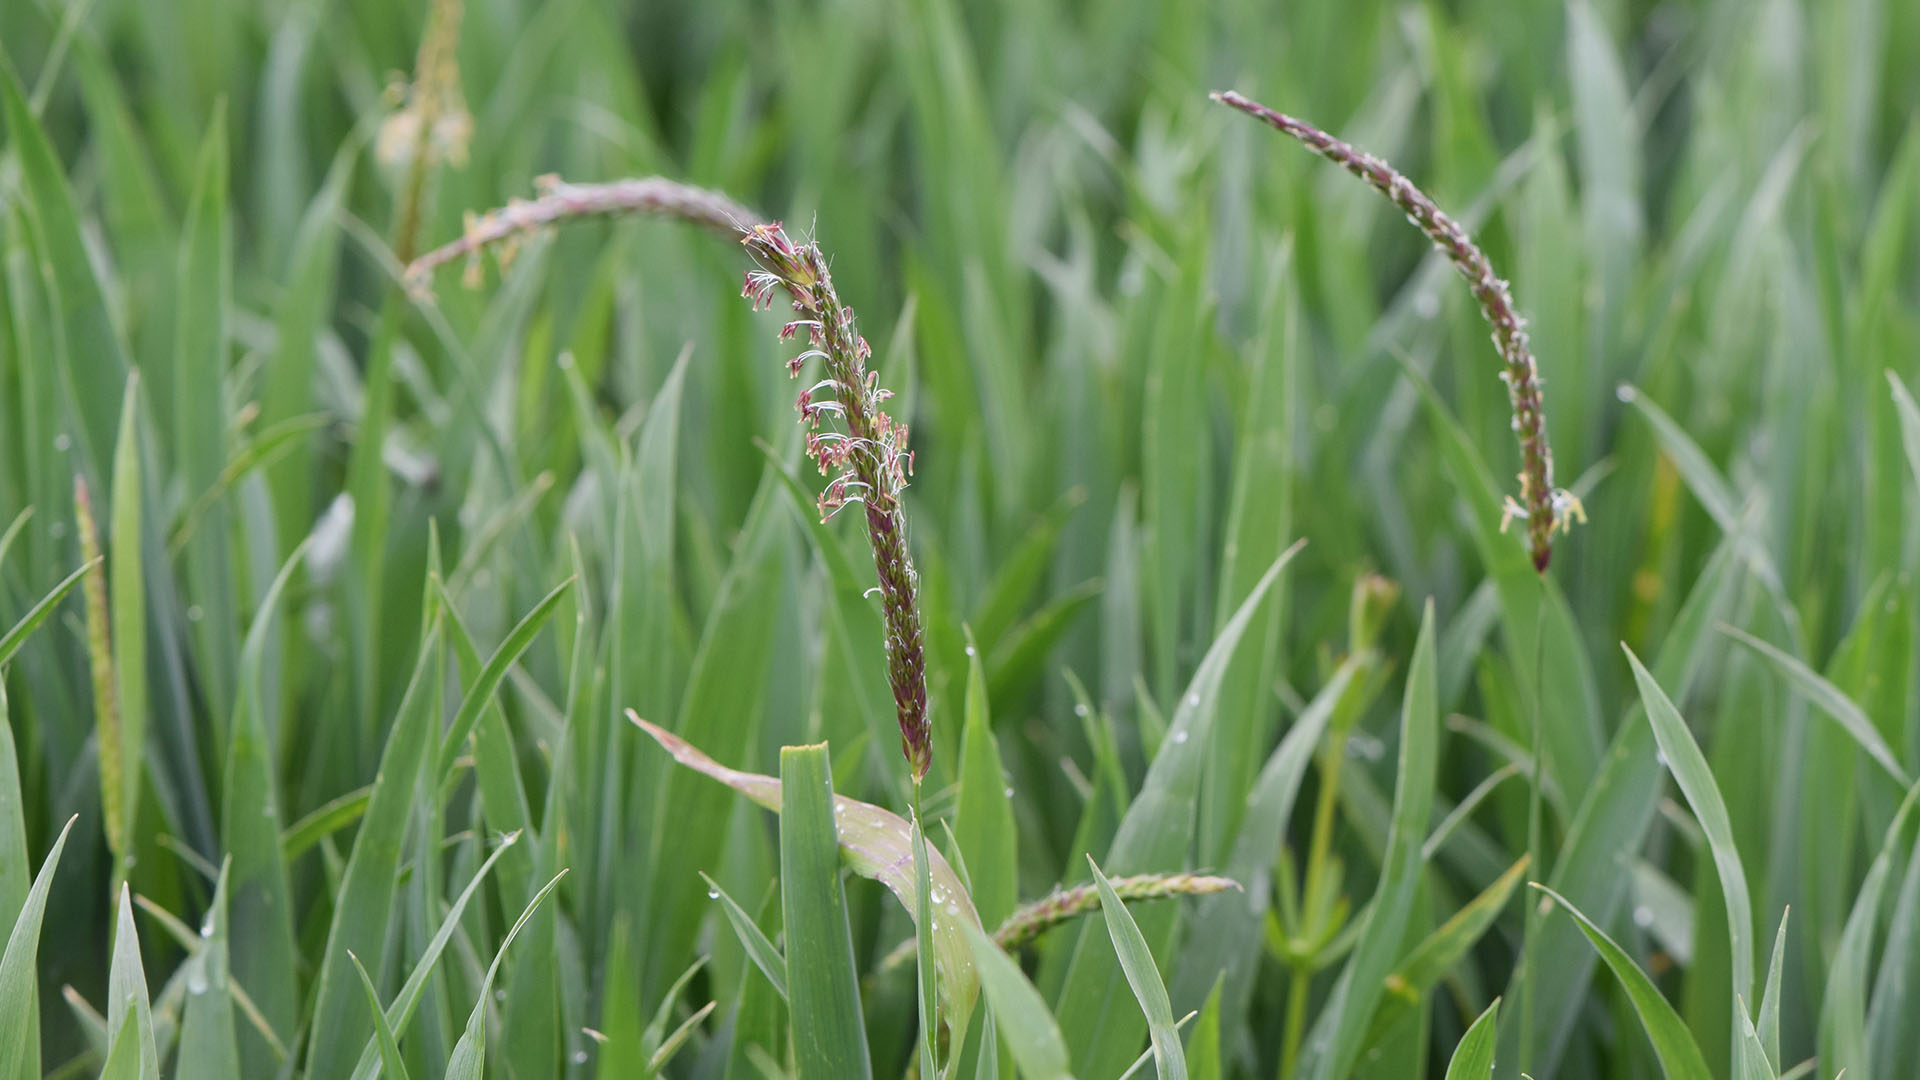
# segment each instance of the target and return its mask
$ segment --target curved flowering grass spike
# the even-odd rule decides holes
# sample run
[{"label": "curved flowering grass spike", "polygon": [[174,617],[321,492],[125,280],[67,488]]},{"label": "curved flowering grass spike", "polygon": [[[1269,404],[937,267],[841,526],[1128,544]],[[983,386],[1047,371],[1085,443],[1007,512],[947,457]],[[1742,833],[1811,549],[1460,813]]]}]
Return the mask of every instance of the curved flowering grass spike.
[{"label": "curved flowering grass spike", "polygon": [[788,363],[790,375],[797,378],[809,360],[820,359],[826,377],[800,392],[795,406],[808,429],[807,448],[823,475],[833,476],[818,499],[823,521],[852,502],[863,505],[884,611],[890,677],[904,752],[917,785],[926,774],[931,756],[921,623],[917,600],[917,577],[907,549],[902,497],[913,465],[907,425],[894,422],[883,406],[891,394],[865,366],[872,350],[858,331],[853,311],[839,302],[826,260],[816,242],[794,243],[778,222],[753,226],[741,241],[757,268],[746,272],[743,294],[757,308],[772,306],[778,293],[786,293],[797,316],[780,330],[782,341],[804,336],[806,347]]},{"label": "curved flowering grass spike", "polygon": [[1442,250],[1467,282],[1488,324],[1504,365],[1502,377],[1507,386],[1522,455],[1520,500],[1508,498],[1501,530],[1515,517],[1526,520],[1528,545],[1535,570],[1544,574],[1550,559],[1553,532],[1570,529],[1573,520],[1586,521],[1581,502],[1570,492],[1553,487],[1553,462],[1546,435],[1539,375],[1522,316],[1518,312],[1506,282],[1496,275],[1485,255],[1458,224],[1406,177],[1381,160],[1302,121],[1230,91],[1211,95],[1214,99],[1262,121],[1363,180],[1390,199]]},{"label": "curved flowering grass spike", "polygon": [[755,267],[746,272],[743,294],[757,308],[772,306],[778,293],[787,295],[797,316],[781,328],[781,341],[804,337],[806,347],[788,362],[789,374],[798,378],[809,360],[820,359],[826,376],[799,393],[796,407],[808,429],[807,450],[823,474],[832,476],[818,499],[823,520],[853,502],[863,506],[882,598],[890,679],[905,754],[916,786],[925,777],[931,758],[923,637],[917,598],[917,576],[908,552],[902,497],[912,471],[908,426],[894,421],[883,406],[891,394],[865,366],[872,350],[858,331],[854,312],[837,297],[827,260],[815,242],[795,243],[778,222],[748,226],[757,216],[721,194],[655,177],[602,184],[572,184],[547,176],[539,181],[540,197],[469,218],[464,237],[416,259],[405,271],[410,288],[423,292],[432,270],[457,258],[469,258],[469,282],[478,276],[480,252],[496,247],[503,262],[527,235],[578,218],[635,213],[668,217],[739,237]]}]

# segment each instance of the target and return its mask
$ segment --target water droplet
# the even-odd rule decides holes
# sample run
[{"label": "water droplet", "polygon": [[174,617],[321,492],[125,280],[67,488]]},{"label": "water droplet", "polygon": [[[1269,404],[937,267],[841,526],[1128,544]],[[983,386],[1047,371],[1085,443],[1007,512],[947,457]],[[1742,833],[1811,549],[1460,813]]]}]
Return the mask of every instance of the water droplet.
[{"label": "water droplet", "polygon": [[208,912],[201,924],[199,930],[200,937],[204,939],[211,938],[214,932],[215,926],[212,912]]},{"label": "water droplet", "polygon": [[948,903],[945,908],[946,913],[950,916],[956,916],[960,913],[957,903]]},{"label": "water droplet", "polygon": [[1005,788],[1004,795],[1008,798],[1012,798],[1014,795],[1014,789],[1010,786]]},{"label": "water droplet", "polygon": [[1077,703],[1074,708],[1075,715],[1083,718],[1089,716],[1091,711],[1085,703]]},{"label": "water droplet", "polygon": [[496,989],[493,993],[496,1002],[504,1003],[508,994],[505,989]]},{"label": "water droplet", "polygon": [[204,617],[204,609],[199,605],[190,605],[186,612],[187,619],[191,622],[200,622]]},{"label": "water droplet", "polygon": [[53,442],[54,447],[56,451],[63,453],[67,452],[71,446],[71,438],[64,432],[57,435]]},{"label": "water droplet", "polygon": [[720,896],[719,890],[710,888],[707,893],[708,898],[711,900],[718,900]]},{"label": "water droplet", "polygon": [[572,1060],[574,1064],[584,1064],[588,1061],[589,1057],[588,1053],[584,1050],[578,1050],[572,1056]]},{"label": "water droplet", "polygon": [[195,962],[188,976],[187,989],[190,994],[197,996],[205,993],[210,987],[202,964]]},{"label": "water droplet", "polygon": [[1633,913],[1633,919],[1636,925],[1642,928],[1650,927],[1654,921],[1654,914],[1646,905],[1635,906]]},{"label": "water droplet", "polygon": [[1187,707],[1198,707],[1200,703],[1200,696],[1197,692],[1189,694],[1186,700]]},{"label": "water droplet", "polygon": [[976,648],[970,644],[965,647],[965,656],[972,657],[976,655]]},{"label": "water droplet", "polygon": [[1189,733],[1184,729],[1178,729],[1170,735],[1171,741],[1176,744],[1183,744],[1188,741]]}]

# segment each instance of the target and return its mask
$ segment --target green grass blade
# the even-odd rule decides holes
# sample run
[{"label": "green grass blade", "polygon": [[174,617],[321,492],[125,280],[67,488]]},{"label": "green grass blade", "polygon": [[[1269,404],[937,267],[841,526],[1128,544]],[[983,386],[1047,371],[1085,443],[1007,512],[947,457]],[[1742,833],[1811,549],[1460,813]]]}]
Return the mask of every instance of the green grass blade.
[{"label": "green grass blade", "polygon": [[108,575],[115,698],[119,736],[116,749],[126,764],[119,769],[120,785],[118,797],[125,812],[119,850],[129,851],[134,843],[147,752],[146,737],[148,708],[146,591],[142,551],[142,485],[137,422],[140,381],[137,368],[126,380],[112,470]]},{"label": "green grass blade", "polygon": [[465,742],[512,665],[524,654],[574,584],[574,579],[568,578],[542,598],[516,625],[490,657],[466,695],[459,710],[440,743],[438,776],[443,779],[451,768],[454,756]]},{"label": "green grass blade", "polygon": [[9,936],[4,953],[0,955],[0,1077],[9,1080],[31,1080],[40,1076],[40,1033],[37,978],[37,957],[48,892],[75,819],[69,818],[35,878]]},{"label": "green grass blade", "polygon": [[788,997],[786,961],[774,944],[740,905],[710,877],[703,873],[711,896],[722,904],[724,913],[753,963],[766,977],[783,1000]]},{"label": "green grass blade", "polygon": [[1225,1076],[1221,1042],[1221,1021],[1220,1014],[1222,985],[1218,980],[1214,989],[1209,994],[1186,1044],[1190,1080],[1222,1080]]},{"label": "green grass blade", "polygon": [[[208,490],[218,485],[227,460],[227,420],[224,391],[230,318],[233,245],[228,203],[228,158],[225,107],[218,106],[200,149],[192,198],[180,242],[173,370],[174,461],[179,479],[190,493]],[[232,515],[225,506],[211,508],[184,551],[186,594],[202,614],[191,626],[198,667],[214,713],[216,735],[221,737],[235,692],[239,634],[234,621]]]},{"label": "green grass blade", "polygon": [[1018,840],[1010,789],[1006,786],[1001,754],[990,724],[988,698],[982,666],[977,654],[969,656],[960,770],[960,788],[954,822],[955,835],[968,870],[971,897],[983,925],[996,925],[1012,911],[1017,900]]},{"label": "green grass blade", "polygon": [[100,1080],[145,1080],[136,1016],[132,1011],[128,1011],[118,1028],[112,1029],[104,1064],[100,1076]]},{"label": "green grass blade", "polygon": [[1900,424],[1901,440],[1907,461],[1916,483],[1920,483],[1920,406],[1894,371],[1888,370],[1886,374]]},{"label": "green grass blade", "polygon": [[1723,891],[1727,915],[1732,962],[1732,994],[1744,1001],[1750,996],[1754,980],[1754,943],[1751,902],[1744,868],[1737,850],[1726,806],[1710,768],[1677,709],[1629,648],[1625,650],[1647,715],[1672,774],[1705,833]]},{"label": "green grass blade", "polygon": [[1760,1006],[1756,1034],[1771,1066],[1776,1072],[1783,1067],[1780,1045],[1781,1003],[1789,911],[1783,911],[1770,961]]},{"label": "green grass blade", "polygon": [[1170,1001],[1151,950],[1134,920],[1106,877],[1089,856],[1089,867],[1100,894],[1103,915],[1119,962],[1147,1020],[1156,1068],[1162,1080],[1187,1080],[1187,1071],[1184,1048],[1176,1031]]},{"label": "green grass blade", "polygon": [[[1308,767],[1335,712],[1341,707],[1362,668],[1358,660],[1350,658],[1339,667],[1297,719],[1261,771],[1252,790],[1227,867],[1227,877],[1252,884],[1270,874],[1275,852],[1279,850]],[[1242,892],[1230,891],[1201,898],[1194,909],[1194,924],[1211,927],[1213,932],[1187,944],[1177,961],[1171,996],[1178,1007],[1200,1001],[1216,977],[1224,973],[1224,1016],[1243,1016],[1252,991],[1269,899],[1266,888],[1249,888]]]},{"label": "green grass blade", "polygon": [[789,949],[789,994],[797,1080],[859,1080],[872,1075],[844,895],[840,885],[836,811],[826,746],[784,747],[781,754],[781,870],[783,917]]},{"label": "green grass blade", "polygon": [[124,344],[86,244],[76,202],[52,143],[31,113],[11,66],[0,64],[0,108],[4,113],[13,157],[18,163],[22,191],[38,224],[48,283],[55,295],[58,374],[80,418],[79,439],[87,462],[104,463],[114,435],[118,398],[128,367]]},{"label": "green grass blade", "polygon": [[1418,1007],[1426,994],[1476,945],[1502,911],[1530,865],[1525,854],[1503,874],[1414,948],[1385,980],[1385,990],[1363,1046],[1378,1045],[1408,1009]]},{"label": "green grass blade", "polygon": [[[270,631],[280,600],[309,547],[304,541],[289,557],[262,598],[241,654],[235,718],[230,726],[221,805],[221,834],[230,864],[233,912],[229,934],[233,979],[248,990],[277,1041],[284,1046],[292,1040],[298,1014],[295,978],[296,952],[289,867],[280,838],[281,801],[274,769],[275,756],[267,734],[262,672]],[[269,1041],[248,1036],[241,1039],[242,1064],[248,1073],[278,1069]]]},{"label": "green grass blade", "polygon": [[1444,1080],[1483,1080],[1492,1076],[1497,1038],[1497,1020],[1500,1001],[1497,997],[1466,1031],[1451,1057]]},{"label": "green grass blade", "polygon": [[90,562],[76,569],[60,582],[3,635],[0,635],[0,666],[4,666],[25,641],[53,611],[72,588],[81,582],[94,567],[96,563]]},{"label": "green grass blade", "polygon": [[[138,1075],[144,1080],[157,1080],[159,1073],[159,1057],[156,1045],[152,1010],[133,915],[130,890],[123,884],[120,890],[109,981],[107,1017],[109,1030],[115,1032],[115,1039],[132,1038],[137,1044]],[[108,1059],[114,1058],[114,1046],[109,1044]]]},{"label": "green grass blade", "polygon": [[[442,647],[437,629],[422,646],[412,678],[398,710],[381,760],[370,801],[341,880],[316,986],[307,1072],[315,1080],[348,1076],[353,1053],[372,1033],[350,981],[343,974],[346,952],[376,954],[385,948],[388,926],[396,907],[398,863],[424,755],[428,751],[434,725],[431,680]],[[277,854],[278,829],[272,840]]]},{"label": "green grass blade", "polygon": [[1423,864],[1421,851],[1432,812],[1438,742],[1438,721],[1434,615],[1431,601],[1426,606],[1408,673],[1401,713],[1400,751],[1391,825],[1379,883],[1362,924],[1359,940],[1305,1048],[1314,1067],[1307,1074],[1327,1079],[1346,1076],[1357,1059],[1410,916]]},{"label": "green grass blade", "polygon": [[1010,1052],[1025,1080],[1070,1080],[1068,1053],[1058,1025],[1045,1002],[1016,962],[979,929],[965,927],[966,940],[979,973],[982,992],[993,1017],[997,1035]]},{"label": "green grass blade", "polygon": [[216,1080],[240,1080],[240,1060],[234,1024],[233,996],[229,970],[228,891],[230,860],[222,866],[212,901],[200,927],[201,950],[187,960],[187,999],[181,1024],[176,1069],[179,1074]]},{"label": "green grass blade", "polygon": [[1829,681],[1790,653],[1735,627],[1721,626],[1721,631],[1768,661],[1795,689],[1843,727],[1868,755],[1904,789],[1911,786],[1911,780],[1872,721],[1861,708]]},{"label": "green grass blade", "polygon": [[1550,898],[1573,918],[1606,964],[1621,982],[1653,1045],[1668,1080],[1707,1080],[1711,1075],[1696,1043],[1676,1012],[1626,952],[1583,914],[1550,888],[1535,883],[1534,887]]},{"label": "green grass blade", "polygon": [[281,843],[284,860],[291,863],[322,840],[357,821],[364,813],[371,797],[372,787],[366,786],[344,794],[318,807],[287,828],[283,834]]},{"label": "green grass blade", "polygon": [[379,1000],[378,992],[357,956],[349,952],[348,957],[360,979],[372,1014],[381,1066],[388,1080],[408,1080],[409,1075],[394,1034]]},{"label": "green grass blade", "polygon": [[[1275,560],[1210,646],[1178,704],[1169,731],[1140,789],[1121,821],[1106,858],[1107,869],[1123,875],[1181,869],[1194,836],[1202,776],[1222,681],[1240,640],[1267,599],[1276,580],[1302,546],[1296,543]],[[1088,1075],[1117,1074],[1131,1062],[1145,1025],[1119,994],[1120,971],[1112,954],[1083,928],[1068,961],[1070,971],[1054,1011],[1071,1052]],[[1173,931],[1174,910],[1167,908],[1143,914],[1140,924],[1146,939],[1164,949]]]},{"label": "green grass blade", "polygon": [[503,939],[481,983],[477,1001],[469,1015],[464,1031],[454,1048],[445,1072],[446,1080],[481,1080],[484,1071],[486,1014],[492,999],[492,988],[508,948],[530,920],[543,901],[552,893],[566,873],[563,869],[533,896]]},{"label": "green grass blade", "polygon": [[12,927],[28,897],[32,879],[26,842],[25,807],[22,798],[18,755],[13,736],[9,702],[3,679],[0,679],[0,923]]},{"label": "green grass blade", "polygon": [[[508,834],[479,867],[449,908],[438,929],[423,951],[385,1014],[386,1024],[397,1033],[405,1031],[425,990],[427,981],[446,947],[458,929],[467,906],[504,852],[520,841],[519,835]],[[379,1061],[377,1044],[371,1039],[363,1050],[353,1074],[354,1080],[373,1080]]]},{"label": "green grass blade", "polygon": [[[937,961],[932,935],[933,923],[939,919],[936,913],[932,918],[916,920],[916,992],[919,1026],[918,1050],[920,1075],[930,1077],[939,1075],[935,1062],[934,1044],[938,1041],[939,1023]],[[911,822],[914,864],[916,911],[937,912],[933,902],[928,847],[916,807],[916,816]],[[950,1018],[958,1033],[966,1018]]]},{"label": "green grass blade", "polygon": [[1736,999],[1735,1022],[1739,1029],[1739,1036],[1735,1048],[1734,1080],[1777,1080],[1777,1074],[1748,1014],[1744,1000]]}]

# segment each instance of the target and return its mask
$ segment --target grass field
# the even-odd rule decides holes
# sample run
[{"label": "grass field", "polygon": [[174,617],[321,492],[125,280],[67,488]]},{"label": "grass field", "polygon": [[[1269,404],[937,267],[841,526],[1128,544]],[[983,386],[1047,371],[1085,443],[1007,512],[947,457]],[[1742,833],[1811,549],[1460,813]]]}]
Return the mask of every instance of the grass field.
[{"label": "grass field", "polygon": [[[1920,5],[1907,0],[1217,0],[165,0],[2,0],[0,50],[0,929],[0,1077],[69,1077],[1063,1078],[1895,1078],[1920,1061],[1920,596]],[[1476,237],[1530,324],[1545,413],[1518,421],[1474,293],[1392,202],[1209,95],[1234,89],[1390,160]],[[1513,479],[1541,421],[1560,483],[1585,507],[1537,575],[1524,519],[1549,489]],[[408,276],[410,259],[492,229],[507,241]],[[725,194],[773,232],[679,186],[555,187],[654,176]],[[645,213],[575,214],[608,191],[646,194]]]}]

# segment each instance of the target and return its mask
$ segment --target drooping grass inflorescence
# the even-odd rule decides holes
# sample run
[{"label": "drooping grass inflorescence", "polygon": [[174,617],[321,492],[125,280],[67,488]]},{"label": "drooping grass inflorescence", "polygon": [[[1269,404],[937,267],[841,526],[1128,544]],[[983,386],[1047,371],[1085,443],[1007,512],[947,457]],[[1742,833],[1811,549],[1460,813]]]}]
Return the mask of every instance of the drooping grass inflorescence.
[{"label": "drooping grass inflorescence", "polygon": [[798,379],[810,360],[820,359],[825,376],[801,392],[795,405],[808,429],[807,450],[829,481],[818,499],[823,521],[850,504],[860,503],[874,556],[885,624],[889,674],[905,756],[917,789],[932,761],[923,639],[917,593],[917,576],[908,550],[903,495],[913,468],[907,425],[894,420],[884,407],[891,394],[866,365],[872,350],[858,329],[855,313],[837,295],[826,256],[814,241],[795,242],[778,222],[748,225],[759,218],[724,195],[656,177],[603,184],[570,184],[548,176],[540,181],[541,196],[469,218],[464,237],[416,259],[406,270],[410,286],[420,290],[434,269],[456,258],[469,258],[469,282],[478,271],[478,255],[492,247],[505,259],[528,234],[578,218],[633,213],[665,216],[739,237],[754,265],[745,275],[743,294],[758,311],[784,292],[797,315],[779,333],[783,341],[804,337],[806,347],[787,362],[790,374]]},{"label": "drooping grass inflorescence", "polygon": [[1501,377],[1507,386],[1522,457],[1520,500],[1508,498],[1502,529],[1514,518],[1525,519],[1530,556],[1537,572],[1544,573],[1549,565],[1553,532],[1570,530],[1572,520],[1585,521],[1585,512],[1573,493],[1553,487],[1553,461],[1546,434],[1540,378],[1523,317],[1519,314],[1506,281],[1496,275],[1487,257],[1462,228],[1411,181],[1382,160],[1296,118],[1274,110],[1233,91],[1212,94],[1214,99],[1264,122],[1374,187],[1403,211],[1447,257],[1466,280],[1487,322],[1504,365]]}]

